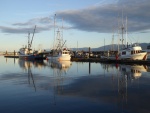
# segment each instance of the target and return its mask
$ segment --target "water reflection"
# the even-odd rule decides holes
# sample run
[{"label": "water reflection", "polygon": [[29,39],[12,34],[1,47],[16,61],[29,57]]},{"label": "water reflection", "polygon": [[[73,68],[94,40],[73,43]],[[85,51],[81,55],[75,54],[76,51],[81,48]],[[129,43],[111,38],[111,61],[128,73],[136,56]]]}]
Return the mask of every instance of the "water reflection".
[{"label": "water reflection", "polygon": [[[138,65],[134,64],[136,65],[132,65],[118,64],[101,64],[103,69],[105,72],[106,73],[107,72],[111,72],[112,70],[116,70],[118,72],[122,75],[124,75],[128,76],[128,80],[129,78],[132,79],[137,79],[141,77],[143,72],[149,72],[149,69],[147,65]],[[113,71],[112,75],[114,73]]]},{"label": "water reflection", "polygon": [[19,58],[18,62],[19,66],[23,69],[28,70],[26,69],[30,68],[34,66],[35,68],[42,69],[40,68],[45,67],[48,65],[42,60],[36,60],[38,61],[30,60],[32,61],[28,60],[20,60]]},{"label": "water reflection", "polygon": [[61,70],[65,72],[67,72],[67,71],[70,67],[72,65],[71,61],[60,61],[48,60],[48,64],[52,69],[56,69]]},{"label": "water reflection", "polygon": [[31,81],[33,85],[36,92],[36,86],[34,80],[33,73],[32,75],[32,70],[31,69],[34,64],[34,61],[29,61],[21,60],[17,60],[20,62],[18,62],[20,67],[24,70],[27,71],[28,75],[28,82],[30,86],[31,83]]},{"label": "water reflection", "polygon": [[[130,109],[135,111],[137,112],[141,112],[141,111],[146,113],[148,109],[147,106],[144,107],[144,109],[139,107],[142,105],[145,105],[147,104],[147,98],[143,97],[145,96],[141,90],[145,91],[147,90],[146,87],[144,87],[142,82],[145,82],[145,80],[143,81],[142,75],[146,72],[148,72],[148,67],[145,65],[119,65],[118,80],[118,96],[120,101],[119,108],[123,110],[123,111],[130,110]],[[143,103],[142,104],[139,102],[143,102]],[[142,101],[146,101],[144,102]]]},{"label": "water reflection", "polygon": [[[101,64],[104,69],[106,75],[104,76],[90,76],[82,77],[73,83],[68,85],[64,86],[63,95],[73,96],[78,97],[87,98],[95,102],[100,102],[107,104],[111,104],[114,106],[118,106],[113,110],[116,111],[125,112],[129,112],[133,111],[135,112],[149,110],[149,108],[147,105],[147,99],[148,93],[147,88],[142,85],[146,82],[142,77],[142,74],[148,70],[148,67],[144,65],[126,65],[106,64]],[[144,108],[140,108],[141,105],[145,105]],[[147,91],[147,94],[143,94],[143,90],[146,93]],[[140,83],[139,81],[140,78]]]},{"label": "water reflection", "polygon": [[54,83],[54,93],[57,94],[62,94],[63,93],[64,85],[70,83],[71,79],[64,75],[68,74],[67,73],[67,72],[71,66],[72,65],[71,61],[60,61],[48,60],[48,66],[52,68],[53,69]]},{"label": "water reflection", "polygon": [[[35,70],[37,68],[39,70],[43,69],[42,68],[47,66],[47,64],[42,60],[34,61],[30,60],[32,61],[28,60],[23,60],[19,59],[18,62],[19,65],[21,69],[23,69],[26,73],[27,71],[28,82],[29,86],[33,86],[35,91],[37,90],[37,86],[35,85],[38,85],[38,88],[41,89],[42,89],[40,85],[42,80],[40,80],[41,76],[37,74],[33,73],[35,74],[32,73],[34,67]],[[38,84],[39,81],[40,84]],[[43,78],[45,78],[44,76]],[[36,84],[35,82],[36,80]],[[46,82],[45,84],[47,84]]]},{"label": "water reflection", "polygon": [[[82,112],[90,112],[98,113],[102,112],[107,113],[122,113],[120,112],[129,113],[149,113],[150,109],[149,103],[150,97],[150,90],[149,92],[150,84],[150,77],[144,74],[149,72],[149,67],[144,65],[128,65],[112,64],[90,63],[85,63],[79,64],[79,68],[77,67],[78,65],[76,62],[69,62],[39,61],[29,61],[19,60],[18,62],[19,66],[22,70],[28,72],[26,73],[20,72],[19,69],[19,74],[10,72],[6,75],[4,73],[0,80],[4,81],[7,76],[7,81],[6,84],[13,80],[9,77],[13,77],[15,85],[10,84],[9,88],[5,85],[8,89],[12,87],[18,91],[16,94],[13,90],[9,90],[14,93],[11,98],[20,100],[25,97],[26,103],[22,105],[27,106],[30,99],[32,103],[33,103],[31,107],[34,111],[35,108],[41,112],[44,112],[40,109],[42,108],[46,109],[48,113],[51,111],[59,113],[60,112],[70,112],[74,111],[79,113]],[[32,92],[28,92],[29,88],[25,86],[28,85],[34,88]],[[19,87],[23,87],[18,90],[16,85],[17,81]],[[12,67],[17,68],[17,61]],[[7,89],[1,87],[0,91],[1,90]],[[29,99],[28,95],[33,97]],[[5,98],[7,101],[11,101],[9,99]],[[38,98],[41,102],[39,104]],[[2,87],[2,81],[0,85]],[[55,104],[57,106],[51,106]],[[19,95],[21,98],[18,99]],[[27,108],[26,108],[28,110],[32,110]],[[76,73],[77,68],[78,72]],[[17,95],[16,98],[14,95]],[[19,105],[21,105],[18,101]],[[16,78],[19,77],[19,79]],[[7,105],[7,103],[4,104]]]},{"label": "water reflection", "polygon": [[[55,61],[30,61],[22,60],[18,60],[18,63],[21,69],[23,69],[26,73],[27,71],[28,79],[28,84],[32,86],[33,86],[35,91],[38,89],[51,90],[55,95],[60,93],[63,92],[63,85],[68,84],[71,82],[71,78],[67,77],[69,76],[64,76],[66,75],[69,68],[71,67],[72,63],[69,61],[63,61],[59,62]],[[46,69],[48,69],[49,71],[49,73],[45,73],[49,75],[45,76],[44,77],[44,72],[45,68],[44,68],[42,67],[47,67]],[[40,68],[41,72],[40,70],[39,73],[35,74]],[[33,69],[34,71],[34,73],[33,74]],[[38,69],[37,71],[35,71],[37,69]]]},{"label": "water reflection", "polygon": [[132,79],[137,79],[141,77],[142,76],[142,72],[147,72],[148,71],[148,67],[145,65],[120,65],[120,70],[122,73],[123,74],[128,76],[128,79],[130,77]]}]

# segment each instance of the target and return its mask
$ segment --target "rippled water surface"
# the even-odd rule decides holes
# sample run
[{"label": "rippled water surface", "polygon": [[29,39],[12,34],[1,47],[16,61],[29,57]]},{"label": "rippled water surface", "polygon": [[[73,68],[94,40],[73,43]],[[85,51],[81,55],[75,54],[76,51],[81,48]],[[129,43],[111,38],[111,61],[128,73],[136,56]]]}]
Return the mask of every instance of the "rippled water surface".
[{"label": "rippled water surface", "polygon": [[25,61],[17,59],[9,58],[5,59],[2,55],[0,58],[0,113],[150,113],[150,71],[149,66],[143,65],[130,65],[108,64],[95,63],[69,62],[59,62],[45,61]]}]

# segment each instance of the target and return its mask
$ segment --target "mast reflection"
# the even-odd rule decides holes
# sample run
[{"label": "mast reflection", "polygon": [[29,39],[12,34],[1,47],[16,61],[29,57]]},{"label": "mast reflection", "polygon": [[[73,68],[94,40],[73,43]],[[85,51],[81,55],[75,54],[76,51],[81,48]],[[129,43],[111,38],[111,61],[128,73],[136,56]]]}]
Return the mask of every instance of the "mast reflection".
[{"label": "mast reflection", "polygon": [[46,66],[46,64],[42,61],[34,61],[22,60],[18,60],[18,63],[20,67],[28,73],[28,81],[29,85],[32,85],[32,83],[35,90],[36,92],[36,85],[34,79],[34,77],[32,73],[32,67],[39,68],[39,69]]},{"label": "mast reflection", "polygon": [[56,101],[57,95],[62,95],[64,90],[64,82],[66,78],[67,81],[67,76],[65,79],[65,76],[62,75],[67,74],[68,69],[70,68],[72,64],[71,61],[60,61],[52,60],[48,60],[48,65],[52,70],[53,68],[53,73],[54,79],[53,78],[54,82],[54,83],[53,87],[54,85],[53,89],[54,97],[53,104],[56,105]]},{"label": "mast reflection", "polygon": [[[123,111],[129,107],[128,104],[130,103],[128,99],[129,98],[128,95],[130,95],[131,98],[131,94],[128,94],[129,93],[132,91],[127,91],[130,89],[131,90],[132,83],[135,82],[141,78],[143,73],[146,72],[150,71],[149,70],[147,65],[131,65],[115,64],[117,65],[113,64],[101,64],[103,69],[104,69],[104,74],[113,73],[112,76],[113,85],[115,84],[114,75],[114,73],[116,73],[117,81],[117,87],[118,91],[117,102],[118,108],[122,111]],[[112,71],[117,71],[115,72]],[[105,71],[106,69],[106,73]]]}]

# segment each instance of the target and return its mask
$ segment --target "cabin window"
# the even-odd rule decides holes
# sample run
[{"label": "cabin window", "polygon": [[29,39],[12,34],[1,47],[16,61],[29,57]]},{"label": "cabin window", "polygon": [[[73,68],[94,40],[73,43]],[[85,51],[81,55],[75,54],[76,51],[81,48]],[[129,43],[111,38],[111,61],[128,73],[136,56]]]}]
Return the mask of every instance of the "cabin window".
[{"label": "cabin window", "polygon": [[148,48],[146,49],[150,49],[150,45],[146,47]]},{"label": "cabin window", "polygon": [[132,68],[131,70],[132,74],[134,72]]},{"label": "cabin window", "polygon": [[126,72],[126,68],[122,68],[122,71]]},{"label": "cabin window", "polygon": [[123,50],[122,55],[126,55],[126,51],[124,51]]},{"label": "cabin window", "polygon": [[63,52],[63,54],[67,54],[67,52]]},{"label": "cabin window", "polygon": [[137,51],[131,51],[131,54],[135,54],[139,52]]}]

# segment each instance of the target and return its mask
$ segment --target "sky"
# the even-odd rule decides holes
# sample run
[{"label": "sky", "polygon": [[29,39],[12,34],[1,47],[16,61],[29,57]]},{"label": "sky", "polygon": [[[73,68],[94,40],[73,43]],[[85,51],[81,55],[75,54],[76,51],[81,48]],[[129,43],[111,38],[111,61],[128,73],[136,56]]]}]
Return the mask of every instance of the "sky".
[{"label": "sky", "polygon": [[0,0],[0,51],[19,51],[20,48],[27,45],[28,39],[28,32],[30,32],[30,37],[32,37],[34,28],[36,24],[36,28],[32,45],[33,49],[52,49],[54,41],[54,16],[56,13],[56,22],[57,26],[63,26],[63,39],[66,40],[66,44],[68,48],[75,48],[88,47],[95,48],[114,43],[122,43],[117,39],[121,39],[121,25],[127,26],[126,33],[127,35],[124,36],[128,43],[150,43],[150,8],[150,0]]}]

